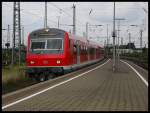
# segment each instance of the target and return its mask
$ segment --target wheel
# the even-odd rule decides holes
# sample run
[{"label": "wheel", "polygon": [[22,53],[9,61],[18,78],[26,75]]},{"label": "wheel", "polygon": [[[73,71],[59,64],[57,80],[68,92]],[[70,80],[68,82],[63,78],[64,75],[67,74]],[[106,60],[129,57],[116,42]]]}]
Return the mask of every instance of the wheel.
[{"label": "wheel", "polygon": [[38,82],[42,82],[46,80],[46,78],[44,74],[41,74],[37,75],[36,79]]}]

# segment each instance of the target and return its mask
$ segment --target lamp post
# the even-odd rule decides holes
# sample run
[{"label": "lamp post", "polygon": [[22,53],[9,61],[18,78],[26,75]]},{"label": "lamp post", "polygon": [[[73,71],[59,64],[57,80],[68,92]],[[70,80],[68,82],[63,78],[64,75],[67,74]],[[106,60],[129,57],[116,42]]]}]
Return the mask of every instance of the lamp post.
[{"label": "lamp post", "polygon": [[[140,28],[140,48],[142,51],[142,37],[143,29]],[[139,27],[139,25],[129,25],[132,26]]]},{"label": "lamp post", "polygon": [[[142,36],[143,30],[144,29],[140,28],[140,51],[141,49],[140,59],[138,60],[142,60]],[[131,26],[140,27],[139,25],[129,25]]]},{"label": "lamp post", "polygon": [[44,24],[44,28],[47,28],[47,2],[45,2],[45,13]]},{"label": "lamp post", "polygon": [[116,68],[115,63],[115,39],[116,35],[115,31],[116,33],[115,28],[115,1],[114,4],[114,9],[113,22],[113,31],[112,35],[113,39],[113,73],[115,70],[115,66]]},{"label": "lamp post", "polygon": [[129,50],[130,52],[130,48],[131,38],[131,32],[130,34],[129,29],[127,29],[127,31],[129,39],[129,44],[128,42],[129,46]]},{"label": "lamp post", "polygon": [[118,44],[115,45],[118,45],[117,48],[117,54],[116,52],[117,56],[117,67],[118,69],[119,58],[119,42],[120,34],[119,35],[120,31],[120,22],[121,20],[125,20],[125,18],[115,18],[115,20],[118,20],[118,43],[117,41]]}]

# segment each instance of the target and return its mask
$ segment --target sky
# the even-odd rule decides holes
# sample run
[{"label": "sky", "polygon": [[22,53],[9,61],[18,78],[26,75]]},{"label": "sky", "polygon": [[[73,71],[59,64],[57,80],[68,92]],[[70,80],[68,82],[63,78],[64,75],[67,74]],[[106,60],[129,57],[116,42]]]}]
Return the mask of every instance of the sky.
[{"label": "sky", "polygon": [[[107,44],[107,23],[108,25],[108,44],[112,44],[113,40],[112,36],[113,24],[113,13],[114,3],[112,2],[48,2],[47,5],[47,21],[48,27],[53,28],[58,28],[58,18],[60,23],[59,28],[69,32],[70,30],[72,33],[72,26],[67,26],[73,24],[73,9],[72,7],[74,3],[76,7],[76,34],[83,37],[86,31],[86,25],[87,21],[89,23],[88,30],[88,39],[91,40],[95,41],[101,45],[103,47],[106,42]],[[129,36],[128,34],[130,31],[131,35],[131,42],[134,42],[136,47],[139,48],[140,46],[140,29],[143,29],[142,43],[144,48],[145,44],[147,48],[148,46],[148,2],[115,2],[116,18],[117,19],[121,18],[125,20],[120,20],[120,30],[119,34],[120,39],[119,43],[121,43],[121,38],[123,39],[123,44],[127,44],[129,41]],[[24,44],[27,45],[27,38],[30,32],[34,30],[39,29],[44,27],[45,2],[20,2],[21,16],[21,28],[24,27]],[[13,18],[13,2],[2,2],[2,29],[7,29],[8,27],[8,23],[10,26],[10,45],[12,48],[12,40]],[[2,30],[2,47],[5,47],[4,46],[7,41],[7,30]],[[116,30],[118,30],[118,20],[116,20]],[[94,25],[103,25],[101,26],[92,26]],[[132,25],[137,25],[137,27],[135,26],[129,26]]]}]

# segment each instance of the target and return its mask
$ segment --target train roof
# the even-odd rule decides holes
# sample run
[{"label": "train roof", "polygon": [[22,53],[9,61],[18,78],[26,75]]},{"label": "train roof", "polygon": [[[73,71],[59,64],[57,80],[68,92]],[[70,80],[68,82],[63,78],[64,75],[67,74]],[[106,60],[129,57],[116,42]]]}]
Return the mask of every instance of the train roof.
[{"label": "train roof", "polygon": [[69,33],[70,38],[73,39],[81,41],[89,45],[89,44],[93,46],[100,47],[100,44],[94,41],[88,40],[84,37],[78,36],[76,35],[75,37],[74,35]]},{"label": "train roof", "polygon": [[100,47],[100,46],[101,45],[96,42],[89,40],[88,40],[84,37],[79,36],[75,35],[74,37],[74,35],[64,30],[55,28],[43,28],[35,30],[30,33],[30,38],[34,38],[32,37],[37,38],[38,38],[39,34],[41,38],[41,36],[46,37],[44,36],[55,37],[56,35],[57,39],[59,36],[60,38],[65,36],[64,35],[65,32],[68,33],[69,37],[70,38],[76,40],[78,40],[85,43],[89,45],[89,44],[93,46]]},{"label": "train roof", "polygon": [[64,34],[66,31],[60,29],[54,28],[43,28],[35,30],[30,33],[30,38],[34,38],[32,37],[37,38],[40,36],[41,39],[43,37],[44,38],[48,36],[49,38],[53,38],[58,37],[56,38],[61,37],[59,38],[64,37]]},{"label": "train roof", "polygon": [[61,29],[53,28],[40,28],[42,29],[38,29],[31,32],[30,34],[37,32],[43,33],[47,33],[56,32],[56,31],[62,33],[67,32]]},{"label": "train roof", "polygon": [[83,41],[81,42],[88,43],[87,39],[83,37],[71,34],[72,33],[67,33],[69,34],[69,38],[76,40]]},{"label": "train roof", "polygon": [[89,40],[89,44],[100,47],[102,46],[98,43],[94,41]]}]

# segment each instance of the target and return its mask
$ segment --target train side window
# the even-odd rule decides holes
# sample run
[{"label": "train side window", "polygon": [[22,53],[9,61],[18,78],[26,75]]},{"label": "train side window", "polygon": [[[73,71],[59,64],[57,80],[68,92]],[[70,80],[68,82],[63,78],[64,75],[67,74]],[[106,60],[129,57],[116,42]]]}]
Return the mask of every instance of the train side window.
[{"label": "train side window", "polygon": [[78,49],[79,47],[78,51],[79,53],[79,51],[82,52],[81,47],[81,45],[78,45]]},{"label": "train side window", "polygon": [[86,45],[86,54],[88,51],[88,47]]},{"label": "train side window", "polygon": [[73,48],[75,54],[77,51],[77,45],[74,45],[74,50]]}]

